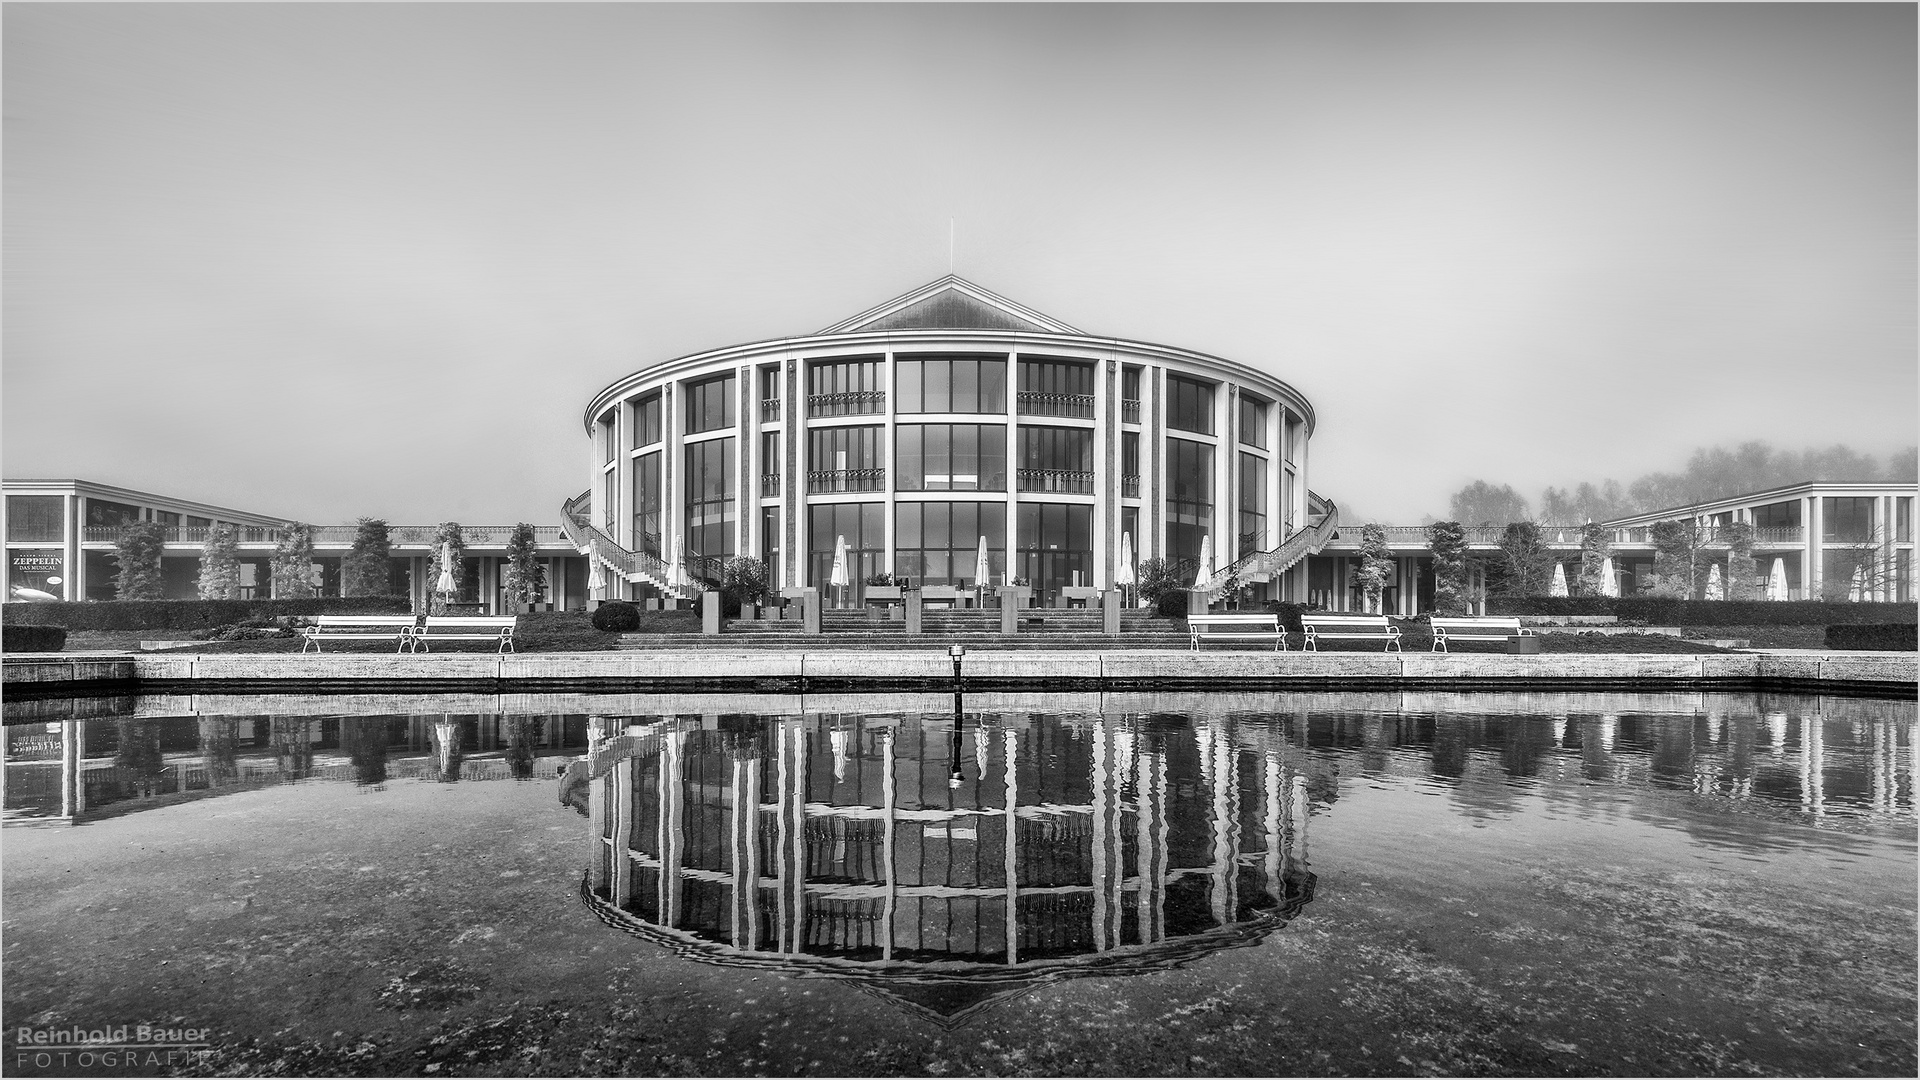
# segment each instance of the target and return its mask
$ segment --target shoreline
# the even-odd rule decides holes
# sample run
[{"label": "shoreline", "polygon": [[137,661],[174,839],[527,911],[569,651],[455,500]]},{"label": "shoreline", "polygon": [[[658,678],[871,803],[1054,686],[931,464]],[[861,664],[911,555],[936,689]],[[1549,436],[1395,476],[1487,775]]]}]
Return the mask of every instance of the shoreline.
[{"label": "shoreline", "polygon": [[[486,692],[575,691],[684,692],[953,691],[954,664],[945,652],[717,650],[705,651],[403,655],[375,654],[29,654],[4,657],[4,687],[8,698],[28,699],[105,693],[240,690],[289,692],[364,689],[396,693],[462,691]],[[962,689],[1087,691],[1319,689],[1329,688],[1618,690],[1627,688],[1815,691],[1913,700],[1920,695],[1920,660],[1909,653],[1489,654],[1113,651],[978,650],[966,653],[961,665]]]}]

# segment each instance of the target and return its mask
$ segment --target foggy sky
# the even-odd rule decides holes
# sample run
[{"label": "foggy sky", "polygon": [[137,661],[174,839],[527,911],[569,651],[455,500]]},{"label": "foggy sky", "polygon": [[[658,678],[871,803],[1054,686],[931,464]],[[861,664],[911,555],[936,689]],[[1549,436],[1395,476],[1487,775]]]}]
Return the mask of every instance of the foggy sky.
[{"label": "foggy sky", "polygon": [[948,272],[950,217],[960,275],[1089,332],[1190,347],[1256,366],[1297,386],[1317,407],[1310,485],[1355,515],[1413,524],[1474,477],[1538,489],[1680,466],[1693,447],[1762,437],[1785,448],[1841,442],[1881,454],[1916,441],[1915,9],[1910,5],[1074,6],[8,5],[4,9],[4,470],[9,477],[82,477],[316,522],[550,522],[589,479],[581,410],[599,388],[644,365],[713,347],[816,330]]}]

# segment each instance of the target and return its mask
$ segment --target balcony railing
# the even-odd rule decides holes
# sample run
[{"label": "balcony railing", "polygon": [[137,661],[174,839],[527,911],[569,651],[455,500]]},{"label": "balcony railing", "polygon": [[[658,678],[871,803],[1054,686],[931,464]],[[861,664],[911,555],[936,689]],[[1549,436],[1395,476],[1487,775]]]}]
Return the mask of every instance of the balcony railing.
[{"label": "balcony railing", "polygon": [[760,418],[763,423],[777,422],[781,420],[781,399],[776,398],[772,399],[763,399],[760,404]]},{"label": "balcony railing", "polygon": [[[1804,528],[1770,526],[1753,529],[1753,541],[1756,549],[1799,546],[1804,540]],[[1541,542],[1553,548],[1578,548],[1582,542],[1584,527],[1579,525],[1540,525]],[[1384,526],[1387,543],[1398,548],[1424,547],[1427,542],[1425,526]],[[1607,530],[1609,544],[1619,546],[1652,546],[1652,526],[1635,526]],[[1470,546],[1492,547],[1501,544],[1506,526],[1463,526],[1466,543]],[[1699,532],[1699,544],[1710,547],[1729,545],[1729,531],[1720,527],[1703,527]],[[1343,532],[1338,545],[1343,549],[1358,542],[1358,527],[1351,527]]]},{"label": "balcony railing", "polygon": [[1130,424],[1139,424],[1141,415],[1141,401],[1137,399],[1123,399],[1121,403],[1122,422]]},{"label": "balcony railing", "polygon": [[1017,473],[1018,490],[1028,492],[1048,492],[1074,494],[1093,494],[1094,474],[1090,472],[1037,469],[1019,469]]},{"label": "balcony railing", "polygon": [[[392,546],[434,546],[438,525],[390,525],[387,531]],[[505,546],[513,530],[513,526],[462,526],[462,541],[467,546]],[[358,532],[356,525],[325,525],[312,527],[315,546],[350,546]],[[189,527],[166,527],[160,530],[164,544],[204,545],[212,527],[193,526]],[[255,526],[232,526],[239,544],[275,544],[280,538],[279,527]],[[120,538],[122,526],[87,526],[81,537],[86,543],[116,543]],[[536,545],[565,545],[569,542],[560,526],[535,526],[532,531]]]},{"label": "balcony railing", "polygon": [[1121,496],[1127,498],[1139,498],[1141,489],[1141,477],[1137,474],[1123,474],[1121,478]]},{"label": "balcony railing", "polygon": [[886,469],[862,469],[813,471],[808,473],[808,493],[862,492],[884,491],[886,484]]},{"label": "balcony railing", "polygon": [[766,499],[780,496],[781,474],[762,474],[761,479],[761,496]]},{"label": "balcony railing", "polygon": [[848,392],[810,395],[808,399],[808,415],[812,417],[875,414],[884,412],[886,396],[884,391],[852,391]]},{"label": "balcony railing", "polygon": [[1017,394],[1017,410],[1019,414],[1050,416],[1091,418],[1094,414],[1094,397],[1090,395],[1050,393],[1022,391]]}]

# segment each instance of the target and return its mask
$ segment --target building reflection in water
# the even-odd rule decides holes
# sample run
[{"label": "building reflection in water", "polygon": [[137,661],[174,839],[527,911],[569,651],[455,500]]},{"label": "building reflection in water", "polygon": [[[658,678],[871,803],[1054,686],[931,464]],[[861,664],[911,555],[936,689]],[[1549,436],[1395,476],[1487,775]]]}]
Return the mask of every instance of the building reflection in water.
[{"label": "building reflection in water", "polygon": [[589,818],[600,843],[582,893],[605,921],[703,961],[841,976],[942,1023],[955,1023],[995,1000],[1058,978],[1155,970],[1264,936],[1310,900],[1305,783],[1277,726],[1221,719],[1142,715],[1060,717],[1012,713],[977,715],[695,717],[629,723],[590,754]]}]

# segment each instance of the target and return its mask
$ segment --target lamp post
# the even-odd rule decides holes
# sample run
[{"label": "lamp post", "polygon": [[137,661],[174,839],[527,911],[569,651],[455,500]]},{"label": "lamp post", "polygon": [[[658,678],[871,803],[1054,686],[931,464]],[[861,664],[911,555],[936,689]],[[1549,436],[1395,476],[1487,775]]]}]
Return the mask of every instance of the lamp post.
[{"label": "lamp post", "polygon": [[956,694],[960,693],[962,689],[962,660],[966,652],[966,646],[956,643],[949,646],[949,655],[952,661],[955,690]]}]

